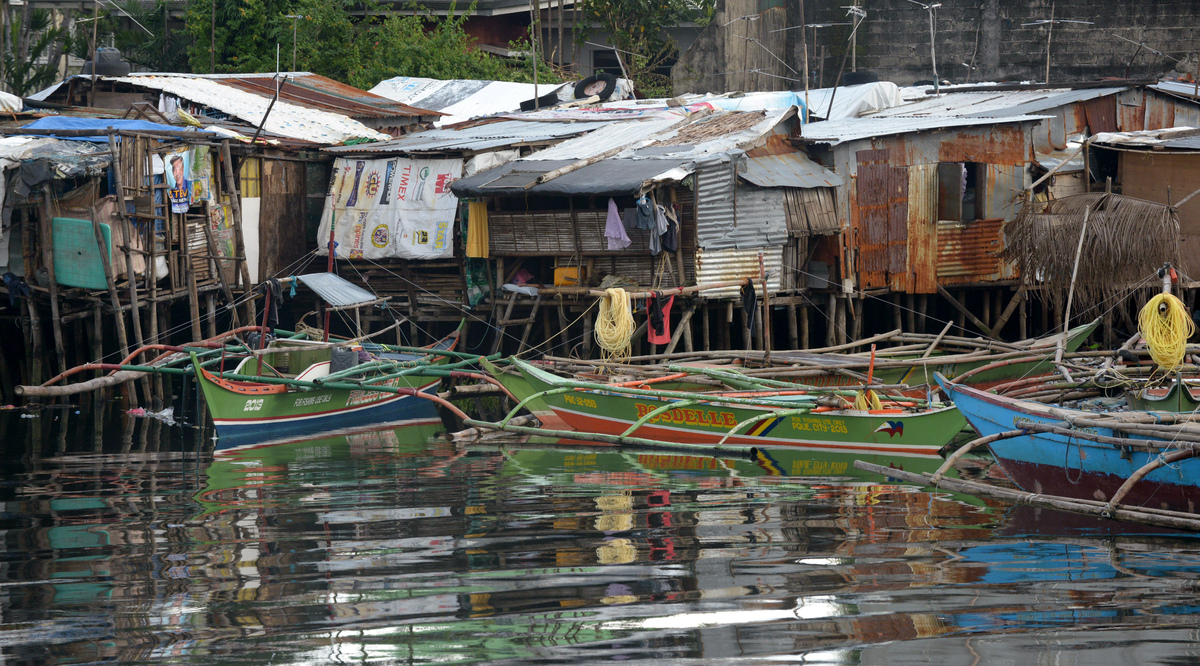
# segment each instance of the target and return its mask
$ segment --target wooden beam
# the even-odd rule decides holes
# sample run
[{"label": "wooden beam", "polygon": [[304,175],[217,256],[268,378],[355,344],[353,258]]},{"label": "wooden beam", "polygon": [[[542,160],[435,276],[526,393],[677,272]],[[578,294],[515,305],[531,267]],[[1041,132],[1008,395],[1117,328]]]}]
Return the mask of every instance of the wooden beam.
[{"label": "wooden beam", "polygon": [[951,305],[976,326],[987,336],[992,338],[997,339],[991,328],[987,326],[977,317],[972,313],[957,299],[947,290],[939,284],[937,286],[938,291]]}]

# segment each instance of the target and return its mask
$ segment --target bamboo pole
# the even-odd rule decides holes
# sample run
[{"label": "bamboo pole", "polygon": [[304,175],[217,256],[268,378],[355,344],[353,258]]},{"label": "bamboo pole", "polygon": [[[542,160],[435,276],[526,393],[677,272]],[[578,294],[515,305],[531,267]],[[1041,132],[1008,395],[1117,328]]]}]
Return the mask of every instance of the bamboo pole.
[{"label": "bamboo pole", "polygon": [[[122,175],[126,165],[123,151],[118,149],[115,129],[108,127],[108,141],[113,160],[114,185],[117,192],[120,210],[126,267],[126,274],[130,299],[130,315],[135,339],[133,343],[140,347],[145,343],[140,318],[140,302],[133,259],[133,251],[132,247],[134,235],[133,226],[130,222]],[[142,386],[144,395],[149,399],[150,389],[148,380],[143,377]],[[153,270],[153,266],[147,266],[147,270]],[[122,317],[119,311],[115,316]],[[134,175],[140,177],[140,173]]]},{"label": "bamboo pole", "polygon": [[[988,484],[967,480],[942,478],[938,487],[961,493],[993,498],[1014,503],[1066,511],[1121,521],[1195,531],[1200,530],[1200,519],[1192,514],[1147,508],[1117,509],[1106,515],[1104,503],[1027,492],[996,487]],[[857,469],[922,485],[930,485],[930,477],[926,474],[920,474],[874,464],[859,460],[853,464]]]},{"label": "bamboo pole", "polygon": [[46,182],[43,186],[45,200],[43,206],[43,213],[39,222],[39,234],[41,242],[42,258],[42,264],[47,270],[49,281],[49,290],[52,320],[52,330],[58,367],[61,372],[66,369],[65,349],[62,332],[62,323],[58,298],[58,287],[55,270],[53,250],[53,191],[50,183]]}]

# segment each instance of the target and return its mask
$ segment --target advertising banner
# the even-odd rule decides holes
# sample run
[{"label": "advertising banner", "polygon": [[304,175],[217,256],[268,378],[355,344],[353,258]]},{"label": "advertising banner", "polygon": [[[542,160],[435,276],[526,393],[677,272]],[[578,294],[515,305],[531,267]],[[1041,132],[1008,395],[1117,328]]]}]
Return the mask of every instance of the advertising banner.
[{"label": "advertising banner", "polygon": [[336,257],[378,259],[388,258],[429,259],[447,258],[453,256],[453,228],[459,200],[450,192],[450,184],[461,177],[462,159],[418,159],[394,157],[383,159],[354,159],[340,158],[335,161],[330,190],[325,203],[317,239],[320,253],[324,255],[332,224]]}]

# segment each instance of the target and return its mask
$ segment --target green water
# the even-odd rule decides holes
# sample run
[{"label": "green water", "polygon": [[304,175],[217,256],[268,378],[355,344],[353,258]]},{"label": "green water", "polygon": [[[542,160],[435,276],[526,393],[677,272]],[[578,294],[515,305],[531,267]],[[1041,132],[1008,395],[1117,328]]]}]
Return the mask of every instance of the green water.
[{"label": "green water", "polygon": [[[1194,663],[1200,658],[1199,543],[1192,536],[1146,531],[931,492],[855,474],[847,459],[783,453],[743,458],[501,444],[461,445],[432,439],[433,429],[381,431],[219,452],[209,431],[58,408],[25,419],[17,412],[0,412],[5,444],[0,551],[0,661],[25,664],[164,663],[210,664],[669,663],[1018,664]],[[963,474],[995,474],[977,460]],[[937,462],[908,460],[906,469]]]}]

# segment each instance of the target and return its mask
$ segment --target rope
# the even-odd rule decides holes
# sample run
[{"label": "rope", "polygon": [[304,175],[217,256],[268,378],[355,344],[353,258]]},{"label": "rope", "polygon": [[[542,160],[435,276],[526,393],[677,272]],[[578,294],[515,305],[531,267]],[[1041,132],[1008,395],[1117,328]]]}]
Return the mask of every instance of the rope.
[{"label": "rope", "polygon": [[595,340],[607,354],[607,360],[620,362],[630,356],[630,344],[635,327],[627,292],[621,288],[608,288],[600,301],[599,310],[595,330]]},{"label": "rope", "polygon": [[875,391],[868,389],[857,391],[853,405],[854,409],[859,410],[880,410],[884,408],[878,395]]},{"label": "rope", "polygon": [[1147,343],[1153,360],[1157,365],[1167,371],[1175,371],[1185,358],[1187,340],[1195,333],[1196,328],[1183,303],[1173,295],[1161,292],[1149,300],[1139,313],[1138,322],[1140,333]]}]

